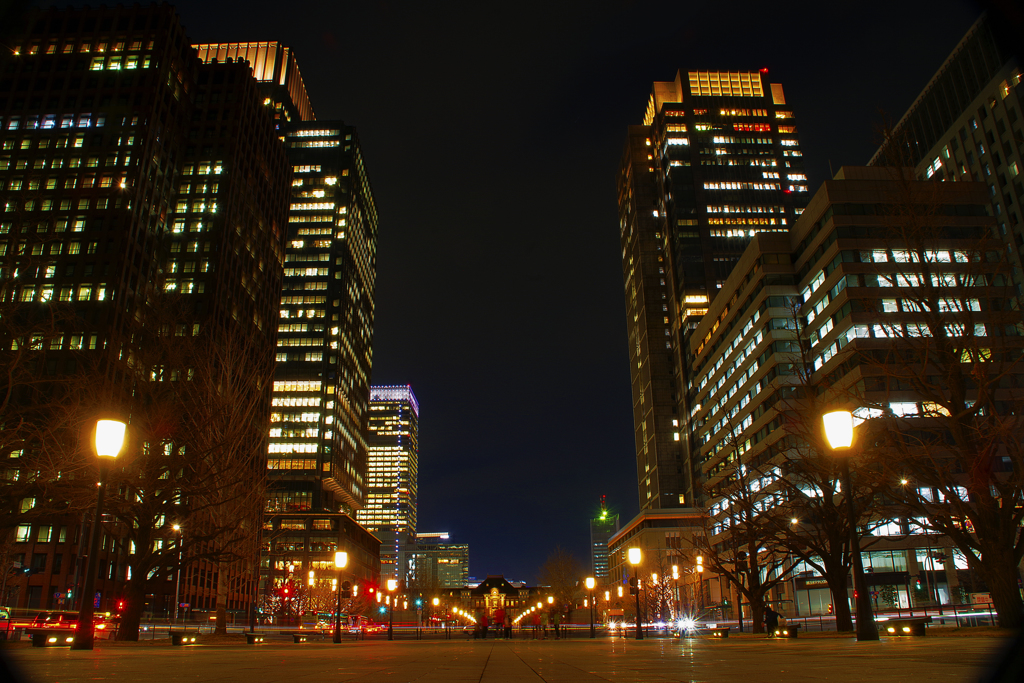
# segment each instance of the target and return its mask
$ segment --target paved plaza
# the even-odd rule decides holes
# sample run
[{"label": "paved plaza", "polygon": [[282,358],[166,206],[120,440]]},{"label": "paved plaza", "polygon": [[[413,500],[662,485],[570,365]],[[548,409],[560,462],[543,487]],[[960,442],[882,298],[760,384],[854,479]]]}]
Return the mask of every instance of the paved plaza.
[{"label": "paved plaza", "polygon": [[73,652],[65,648],[10,647],[3,652],[28,683],[73,683],[77,681],[150,681],[169,682],[242,681],[246,683],[332,683],[336,681],[378,683],[501,683],[514,681],[643,683],[653,681],[717,682],[721,681],[797,683],[803,681],[856,682],[978,682],[1006,642],[996,637],[930,637],[886,640],[863,644],[849,638],[802,638],[794,641],[753,638],[663,640],[475,641],[347,642],[337,646],[330,643],[212,644],[175,648],[158,643],[104,644],[91,652]]}]

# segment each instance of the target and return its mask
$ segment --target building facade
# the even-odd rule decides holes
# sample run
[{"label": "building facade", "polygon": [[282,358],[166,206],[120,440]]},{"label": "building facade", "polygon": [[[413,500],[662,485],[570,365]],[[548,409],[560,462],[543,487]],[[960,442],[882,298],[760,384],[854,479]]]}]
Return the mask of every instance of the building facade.
[{"label": "building facade", "polygon": [[[240,64],[203,65],[195,56],[173,7],[152,5],[75,10],[50,10],[32,15],[12,51],[2,57],[0,84],[0,183],[4,212],[0,222],[5,258],[31,257],[36,263],[5,263],[5,281],[16,271],[20,281],[17,301],[42,308],[61,305],[60,325],[33,362],[50,378],[101,377],[112,388],[108,406],[133,415],[132,430],[145,430],[137,396],[203,369],[175,367],[174,347],[232,349],[234,367],[245,364],[246,375],[231,374],[238,404],[245,405],[244,432],[235,442],[239,466],[255,481],[265,476],[266,435],[248,430],[249,421],[269,418],[269,385],[260,380],[271,368],[283,257],[290,169],[254,80]],[[15,560],[37,568],[12,604],[29,607],[68,606],[83,568],[77,541],[88,537],[87,519],[42,522],[16,534],[33,545],[15,549]],[[134,564],[131,545],[111,523],[102,536],[98,587],[102,609],[109,609]],[[200,561],[183,579],[179,597],[202,610],[214,607],[217,568]],[[228,609],[243,610],[251,603],[252,567],[231,567]],[[170,610],[176,583],[168,573],[166,585],[147,587],[146,610],[157,612]],[[171,528],[170,509],[155,530],[162,547],[190,547]],[[240,524],[251,522],[248,511],[238,511]]]},{"label": "building facade", "polygon": [[901,165],[914,167],[916,176],[921,179],[982,182],[986,185],[998,229],[1006,242],[1014,270],[1014,280],[1024,295],[1021,277],[1021,253],[1024,248],[1024,216],[1020,204],[1024,196],[1024,144],[1022,109],[1024,99],[1019,58],[998,41],[988,15],[984,13],[970,29],[892,130],[891,139],[872,156],[870,165]]},{"label": "building facade", "polygon": [[[791,474],[807,454],[809,434],[821,416],[815,405],[856,400],[858,417],[925,416],[939,409],[886,367],[929,337],[920,297],[925,287],[941,288],[939,309],[950,312],[949,332],[966,339],[965,355],[973,345],[1019,346],[1019,329],[1000,323],[1009,288],[999,286],[1000,264],[991,255],[1002,250],[986,208],[989,196],[981,183],[933,183],[914,180],[910,169],[844,166],[833,180],[824,182],[789,235],[758,235],[746,249],[732,275],[691,338],[690,386],[695,406],[692,417],[701,468],[709,490],[710,544],[725,548],[742,515],[781,514],[787,519],[786,505],[802,495],[815,496],[819,485]],[[966,562],[946,537],[924,532],[911,518],[886,519],[887,510],[878,509],[864,556],[870,590],[892,587],[897,606],[917,606],[912,594],[918,581],[934,594],[934,602],[960,601],[958,587]],[[802,563],[774,597],[801,615],[827,613],[831,598],[820,574]],[[927,227],[910,234],[901,229],[909,223],[898,212],[908,203],[927,207]]]},{"label": "building facade", "polygon": [[410,386],[406,385],[371,386],[367,439],[369,449],[366,504],[357,511],[357,520],[381,540],[381,565],[382,579],[391,578],[405,580],[399,561],[400,550],[415,536],[417,519],[418,445],[418,401]]},{"label": "building facade", "polygon": [[400,552],[399,564],[403,569],[407,584],[423,590],[438,588],[461,588],[469,583],[469,544],[450,542],[450,535],[446,532],[431,532],[429,533],[415,533],[414,543],[406,544]]},{"label": "building facade", "polygon": [[633,404],[639,501],[642,510],[699,505],[702,495],[699,468],[692,462],[687,419],[685,340],[713,300],[748,242],[756,233],[787,232],[807,201],[807,185],[794,115],[781,86],[769,82],[766,72],[679,72],[673,82],[655,82],[642,125],[630,126],[617,182],[621,246]]}]

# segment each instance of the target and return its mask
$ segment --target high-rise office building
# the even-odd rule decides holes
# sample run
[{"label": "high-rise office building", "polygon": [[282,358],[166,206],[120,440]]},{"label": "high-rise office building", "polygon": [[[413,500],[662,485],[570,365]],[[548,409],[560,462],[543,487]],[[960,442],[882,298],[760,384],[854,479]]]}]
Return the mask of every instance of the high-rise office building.
[{"label": "high-rise office building", "polygon": [[696,506],[702,497],[699,463],[694,461],[689,426],[690,405],[686,395],[686,339],[707,310],[751,237],[760,232],[787,232],[807,202],[807,184],[794,114],[779,83],[769,83],[766,70],[759,72],[679,72],[673,82],[655,82],[642,125],[630,126],[618,179],[618,202],[633,405],[640,509]]},{"label": "high-rise office building", "polygon": [[415,533],[411,543],[405,545],[401,550],[399,564],[403,567],[404,577],[410,585],[420,590],[431,590],[437,588],[457,588],[466,586],[469,580],[469,547],[467,543],[452,543],[448,532]]},{"label": "high-rise office building", "polygon": [[606,507],[605,497],[601,496],[601,508],[598,516],[590,520],[590,537],[592,568],[593,575],[597,580],[606,579],[609,575],[608,540],[618,532],[620,527],[618,514],[609,512]]},{"label": "high-rise office building", "polygon": [[356,512],[358,521],[381,540],[381,577],[404,579],[403,571],[398,562],[401,548],[414,538],[417,520],[418,442],[418,401],[409,385],[371,386],[367,441],[369,446],[366,504]]},{"label": "high-rise office building", "polygon": [[199,44],[194,47],[201,58],[209,62],[245,61],[259,85],[263,104],[272,114],[293,171],[283,287],[280,299],[268,460],[269,487],[264,526],[264,564],[270,571],[264,594],[296,572],[330,568],[335,550],[348,550],[350,574],[375,581],[378,573],[378,543],[353,518],[364,502],[366,490],[366,427],[370,388],[377,232],[377,212],[356,129],[339,121],[315,121],[293,49],[276,42]]},{"label": "high-rise office building", "polygon": [[[4,255],[33,260],[12,264],[18,274],[20,301],[40,308],[56,302],[74,315],[57,316],[63,328],[38,350],[37,368],[52,377],[96,370],[121,392],[126,415],[139,391],[127,387],[135,366],[153,367],[149,381],[177,381],[176,370],[164,373],[154,346],[142,348],[141,337],[175,336],[215,340],[218,348],[243,348],[248,378],[271,371],[285,238],[289,166],[255,82],[241,63],[204,65],[197,60],[174,10],[168,4],[80,10],[49,10],[33,15],[0,66],[0,186],[5,210],[0,219]],[[22,593],[23,605],[47,607],[71,585],[82,555],[74,545],[80,520],[55,520],[18,536],[27,545],[17,551],[39,568]],[[113,542],[98,560],[109,568],[96,584],[105,609],[132,565],[130,544]],[[180,597],[198,609],[211,609],[216,601],[216,590],[205,578],[214,568],[202,562],[183,574]],[[254,406],[247,419],[264,424],[270,413],[270,385],[257,381],[238,383],[239,401]],[[267,436],[262,428],[243,435],[250,464],[263,476]],[[227,609],[242,609],[251,603],[251,576],[232,577]],[[148,609],[167,610],[167,586],[157,586]],[[173,303],[174,324],[161,317]],[[68,533],[43,533],[66,525]]]},{"label": "high-rise office building", "polygon": [[979,181],[988,186],[993,211],[999,231],[1007,243],[1019,295],[1024,293],[1020,255],[1024,247],[1024,214],[1019,203],[1024,199],[1024,122],[1022,106],[1024,99],[1019,58],[997,40],[989,17],[986,13],[978,19],[938,70],[910,108],[894,126],[890,139],[872,157],[870,165],[902,165],[914,167],[918,178],[939,181]]}]

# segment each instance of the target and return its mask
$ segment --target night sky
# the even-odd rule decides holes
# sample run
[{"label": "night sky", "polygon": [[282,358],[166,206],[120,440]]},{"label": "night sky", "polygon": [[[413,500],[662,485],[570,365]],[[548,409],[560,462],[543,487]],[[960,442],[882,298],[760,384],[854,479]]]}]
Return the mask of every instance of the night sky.
[{"label": "night sky", "polygon": [[559,544],[575,553],[589,569],[588,524],[603,493],[625,522],[638,512],[615,181],[627,125],[641,123],[653,80],[672,80],[677,70],[769,70],[771,81],[781,83],[794,112],[813,190],[843,164],[865,164],[875,150],[877,125],[901,116],[979,14],[965,2],[703,3],[669,2],[429,3],[187,0],[175,3],[193,42],[279,40],[294,48],[317,116],[357,126],[380,217],[373,383],[410,384],[420,400],[419,531],[451,531],[453,541],[470,543],[472,577],[494,574],[532,582],[548,554]]}]

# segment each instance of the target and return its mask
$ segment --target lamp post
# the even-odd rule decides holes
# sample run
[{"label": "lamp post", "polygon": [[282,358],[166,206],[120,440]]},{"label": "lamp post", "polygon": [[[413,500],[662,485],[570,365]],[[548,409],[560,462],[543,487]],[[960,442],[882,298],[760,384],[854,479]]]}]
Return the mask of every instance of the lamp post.
[{"label": "lamp post", "polygon": [[90,536],[86,571],[79,612],[74,639],[71,645],[71,650],[92,650],[94,642],[93,618],[94,612],[94,593],[101,533],[100,528],[105,489],[105,477],[108,465],[120,452],[124,443],[126,423],[114,420],[97,420],[95,432],[95,449],[99,460],[96,509]]},{"label": "lamp post", "polygon": [[394,605],[396,600],[394,593],[397,588],[398,583],[396,579],[387,579],[387,589],[389,593],[389,613],[388,636],[388,641],[393,640],[393,617]]},{"label": "lamp post", "polygon": [[340,551],[336,551],[334,561],[335,566],[338,571],[337,588],[337,597],[335,615],[335,620],[333,638],[333,643],[341,643],[341,636],[340,621],[342,592],[346,583],[342,581],[342,572],[347,565],[348,557],[346,552]]},{"label": "lamp post", "polygon": [[635,640],[642,640],[643,636],[641,624],[640,601],[639,593],[640,591],[639,584],[638,567],[642,558],[641,549],[633,547],[628,549],[627,554],[628,560],[633,569],[633,574],[637,584],[635,588],[636,606],[636,631]]},{"label": "lamp post", "polygon": [[181,543],[182,539],[181,532],[181,526],[178,524],[173,524],[172,528],[178,535],[177,543],[178,547],[178,563],[176,574],[176,584],[174,608],[174,620],[177,621],[179,613],[180,599],[180,581],[182,557],[182,552]]},{"label": "lamp post", "polygon": [[823,416],[823,420],[826,437],[833,451],[840,455],[840,463],[843,489],[846,497],[850,544],[852,560],[857,622],[857,639],[867,641],[880,640],[870,603],[870,597],[867,593],[857,530],[857,515],[854,508],[854,499],[849,467],[849,455],[853,439],[853,415],[848,410],[831,411]]},{"label": "lamp post", "polygon": [[594,589],[596,582],[594,577],[587,577],[585,580],[586,587],[590,594],[590,638],[595,638],[596,636],[594,621]]}]

